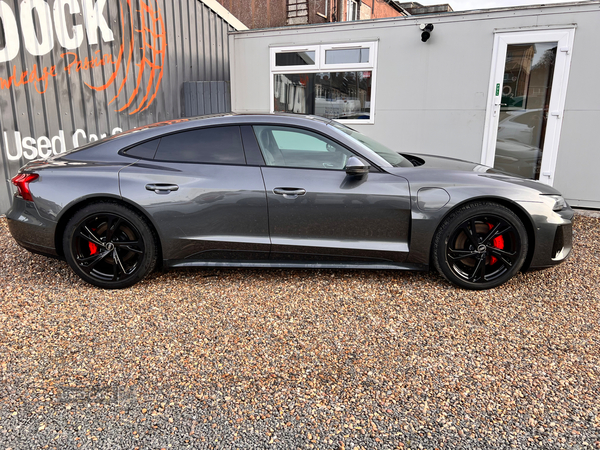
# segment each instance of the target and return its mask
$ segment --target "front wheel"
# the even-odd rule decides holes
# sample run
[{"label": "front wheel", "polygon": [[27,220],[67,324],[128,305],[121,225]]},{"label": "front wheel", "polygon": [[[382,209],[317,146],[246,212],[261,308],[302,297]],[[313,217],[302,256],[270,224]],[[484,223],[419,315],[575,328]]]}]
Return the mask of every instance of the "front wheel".
[{"label": "front wheel", "polygon": [[509,209],[499,204],[491,202],[479,202],[466,205],[460,208],[443,221],[434,238],[432,249],[432,260],[439,273],[449,281],[467,289],[488,289],[501,285],[517,273],[523,265],[528,251],[528,240],[527,233],[523,224],[516,214]]},{"label": "front wheel", "polygon": [[89,205],[76,212],[66,226],[63,237],[63,248],[65,257],[69,265],[84,281],[101,288],[112,289],[126,288],[138,282],[151,272],[155,267],[158,253],[154,236],[144,218],[134,211],[118,203],[103,202]]}]

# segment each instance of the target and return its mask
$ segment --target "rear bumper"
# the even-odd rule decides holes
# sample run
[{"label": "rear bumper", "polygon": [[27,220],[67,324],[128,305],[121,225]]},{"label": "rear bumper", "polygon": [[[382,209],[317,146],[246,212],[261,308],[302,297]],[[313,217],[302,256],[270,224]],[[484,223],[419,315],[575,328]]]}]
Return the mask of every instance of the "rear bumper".
[{"label": "rear bumper", "polygon": [[54,237],[57,224],[41,217],[34,203],[15,197],[14,202],[10,210],[6,213],[8,227],[11,234],[19,245],[33,252],[55,257],[59,256],[56,250]]}]

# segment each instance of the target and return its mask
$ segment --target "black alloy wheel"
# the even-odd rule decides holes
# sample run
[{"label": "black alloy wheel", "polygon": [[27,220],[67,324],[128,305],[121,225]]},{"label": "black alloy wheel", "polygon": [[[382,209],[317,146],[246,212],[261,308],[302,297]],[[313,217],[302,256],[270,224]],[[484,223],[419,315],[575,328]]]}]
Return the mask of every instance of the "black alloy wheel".
[{"label": "black alloy wheel", "polygon": [[156,264],[157,252],[155,240],[147,223],[140,215],[125,206],[115,203],[94,203],[80,210],[71,218],[65,230],[63,244],[65,256],[70,266],[84,281],[101,288],[116,289],[128,287],[138,282],[153,270]]},{"label": "black alloy wheel", "polygon": [[449,281],[467,289],[489,289],[503,284],[520,270],[526,258],[528,247],[528,238],[524,225],[515,213],[502,205],[491,202],[481,202],[462,206],[443,222],[434,238],[432,254],[435,267]]}]

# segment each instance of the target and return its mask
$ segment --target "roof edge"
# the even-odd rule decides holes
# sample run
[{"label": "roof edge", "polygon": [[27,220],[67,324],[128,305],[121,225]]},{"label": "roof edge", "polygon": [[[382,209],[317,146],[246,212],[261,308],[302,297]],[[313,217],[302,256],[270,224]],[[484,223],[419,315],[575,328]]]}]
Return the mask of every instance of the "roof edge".
[{"label": "roof edge", "polygon": [[580,8],[593,7],[596,11],[600,4],[600,0],[577,0],[572,2],[567,2],[548,4],[542,4],[524,5],[513,7],[501,7],[450,12],[403,16],[353,21],[331,22],[316,24],[304,24],[300,25],[250,29],[246,31],[233,32],[234,35],[242,36],[277,31],[283,34],[295,34],[304,29],[314,29],[318,28],[322,30],[327,28],[342,27],[347,27],[354,28],[364,26],[383,25],[391,23],[405,24],[409,25],[422,23],[428,20],[434,23],[458,20],[472,20],[478,16],[482,16],[486,14],[494,14],[513,13],[518,10],[525,13],[534,12],[558,10],[561,8]]},{"label": "roof edge", "polygon": [[250,29],[246,26],[230,12],[228,10],[215,0],[198,0],[204,4],[216,13],[220,17],[224,20],[230,25],[238,31],[245,31]]}]

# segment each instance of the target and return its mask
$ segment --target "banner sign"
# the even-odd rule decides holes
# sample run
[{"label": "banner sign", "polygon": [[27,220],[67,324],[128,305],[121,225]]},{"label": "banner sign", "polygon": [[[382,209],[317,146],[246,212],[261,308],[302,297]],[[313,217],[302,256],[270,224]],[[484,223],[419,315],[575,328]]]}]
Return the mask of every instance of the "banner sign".
[{"label": "banner sign", "polygon": [[[22,0],[11,5],[4,0],[0,0],[0,16],[5,42],[0,47],[0,62],[7,72],[0,71],[0,92],[13,90],[17,92],[30,85],[29,95],[46,96],[50,83],[59,78],[66,78],[68,83],[79,83],[90,93],[109,93],[106,105],[116,113],[137,114],[148,109],[155,101],[162,82],[167,42],[163,15],[155,0],[120,0],[111,2],[114,20],[110,21],[107,0],[55,0],[52,4],[44,0]],[[24,131],[2,132],[2,141],[6,158],[11,161],[44,158],[121,131],[122,127],[116,126],[99,135],[80,128],[74,129],[67,138],[63,129],[58,130],[51,136],[46,134],[27,136]],[[50,64],[39,63],[45,55],[52,55]],[[82,73],[96,70],[103,69],[93,77],[91,73],[82,78]],[[83,47],[88,49],[86,57],[79,51]],[[101,78],[101,82],[91,82],[92,78]],[[56,101],[51,97],[47,102]]]}]

